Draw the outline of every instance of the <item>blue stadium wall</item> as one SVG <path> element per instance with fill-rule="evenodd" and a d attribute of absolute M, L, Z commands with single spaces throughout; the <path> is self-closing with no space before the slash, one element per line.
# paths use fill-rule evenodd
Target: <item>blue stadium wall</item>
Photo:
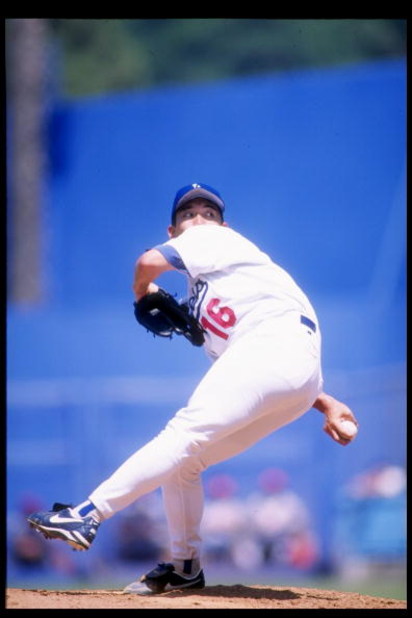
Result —
<path fill-rule="evenodd" d="M 78 502 L 130 454 L 158 431 L 174 411 L 181 406 L 209 364 L 205 355 L 182 340 L 154 340 L 133 321 L 131 284 L 135 259 L 143 250 L 165 240 L 173 195 L 180 186 L 200 180 L 219 188 L 227 203 L 227 222 L 259 245 L 291 273 L 310 296 L 318 312 L 323 331 L 323 358 L 326 389 L 347 401 L 358 417 L 362 428 L 356 441 L 344 450 L 323 434 L 320 414 L 315 411 L 220 468 L 243 479 L 243 488 L 254 488 L 258 472 L 268 466 L 282 467 L 310 506 L 327 553 L 331 516 L 342 487 L 356 474 L 381 463 L 405 465 L 406 249 L 406 68 L 403 60 L 310 71 L 296 71 L 190 86 L 179 86 L 71 101 L 54 101 L 49 118 L 49 171 L 44 188 L 46 249 L 44 254 L 45 302 L 33 308 L 8 304 L 7 327 L 8 429 L 8 505 L 12 511 L 27 492 L 37 494 L 46 505 L 56 500 Z M 177 273 L 168 273 L 160 281 L 179 296 L 185 293 L 185 279 Z"/>

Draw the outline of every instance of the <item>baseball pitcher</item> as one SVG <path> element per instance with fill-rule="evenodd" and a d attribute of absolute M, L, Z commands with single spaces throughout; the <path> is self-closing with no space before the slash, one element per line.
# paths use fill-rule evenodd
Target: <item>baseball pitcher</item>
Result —
<path fill-rule="evenodd" d="M 227 225 L 225 218 L 225 203 L 217 190 L 203 183 L 195 183 L 179 189 L 173 202 L 168 240 L 143 253 L 136 261 L 133 284 L 135 319 L 149 331 L 161 337 L 184 336 L 193 345 L 204 348 L 211 361 L 211 366 L 185 405 L 177 411 L 161 432 L 128 459 L 77 506 L 56 503 L 51 511 L 35 513 L 28 518 L 29 523 L 49 538 L 60 538 L 76 549 L 88 549 L 102 523 L 147 493 L 161 487 L 170 538 L 171 561 L 159 565 L 125 588 L 126 593 L 156 594 L 175 589 L 204 588 L 205 580 L 202 565 L 200 525 L 203 511 L 202 472 L 209 467 L 243 452 L 271 433 L 297 419 L 314 407 L 324 414 L 324 429 L 338 444 L 347 445 L 356 434 L 358 422 L 349 408 L 324 392 L 321 365 L 321 332 L 318 317 L 307 296 L 289 274 L 253 243 Z M 180 303 L 154 282 L 163 272 L 176 270 L 188 278 L 188 299 Z"/>

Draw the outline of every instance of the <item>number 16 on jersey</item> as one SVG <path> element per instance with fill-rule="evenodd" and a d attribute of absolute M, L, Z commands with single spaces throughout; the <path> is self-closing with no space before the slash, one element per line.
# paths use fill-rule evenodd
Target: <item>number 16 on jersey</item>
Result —
<path fill-rule="evenodd" d="M 226 340 L 228 339 L 229 335 L 225 330 L 233 326 L 236 322 L 236 317 L 234 311 L 230 308 L 226 306 L 220 306 L 220 299 L 214 298 L 209 301 L 206 307 L 206 311 L 210 319 L 204 316 L 201 319 L 201 324 L 205 330 L 209 330 L 218 336 Z"/>

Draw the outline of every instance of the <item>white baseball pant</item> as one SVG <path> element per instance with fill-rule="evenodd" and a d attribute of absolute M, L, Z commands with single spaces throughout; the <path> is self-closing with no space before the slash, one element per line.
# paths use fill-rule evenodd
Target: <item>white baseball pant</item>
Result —
<path fill-rule="evenodd" d="M 128 458 L 112 475 L 95 489 L 89 497 L 105 520 L 146 494 L 162 486 L 165 512 L 169 528 L 171 560 L 200 559 L 201 550 L 200 528 L 204 501 L 201 473 L 210 466 L 239 454 L 277 429 L 295 420 L 309 410 L 322 390 L 321 351 L 321 338 L 318 328 L 316 333 L 300 322 L 300 314 L 293 312 L 280 318 L 262 323 L 237 339 L 214 363 L 196 388 L 186 407 L 181 408 L 158 435 Z"/>

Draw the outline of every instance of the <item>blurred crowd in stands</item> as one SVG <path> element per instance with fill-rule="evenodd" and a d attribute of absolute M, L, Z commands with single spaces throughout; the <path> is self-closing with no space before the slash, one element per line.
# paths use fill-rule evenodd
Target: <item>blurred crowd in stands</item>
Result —
<path fill-rule="evenodd" d="M 256 481 L 256 486 L 245 496 L 234 477 L 228 474 L 216 474 L 209 477 L 205 485 L 205 509 L 202 525 L 204 544 L 203 562 L 205 566 L 213 564 L 226 565 L 245 571 L 269 567 L 308 572 L 315 569 L 321 558 L 319 541 L 309 508 L 293 488 L 287 474 L 278 468 L 267 468 L 261 472 Z M 31 512 L 48 508 L 38 497 L 28 494 L 22 497 L 16 511 L 9 511 L 7 535 L 9 580 L 34 574 L 57 573 L 67 579 L 89 578 L 103 570 L 95 567 L 106 563 L 106 571 L 118 565 L 130 565 L 168 560 L 168 545 L 167 530 L 159 491 L 146 496 L 111 520 L 113 528 L 109 561 L 96 552 L 87 560 L 77 558 L 66 544 L 48 540 L 27 526 L 26 517 Z M 361 556 L 367 560 L 403 560 L 406 550 L 406 472 L 402 467 L 385 464 L 369 470 L 353 478 L 344 489 L 339 503 L 336 507 L 336 526 L 335 549 L 342 562 L 354 556 Z"/>

